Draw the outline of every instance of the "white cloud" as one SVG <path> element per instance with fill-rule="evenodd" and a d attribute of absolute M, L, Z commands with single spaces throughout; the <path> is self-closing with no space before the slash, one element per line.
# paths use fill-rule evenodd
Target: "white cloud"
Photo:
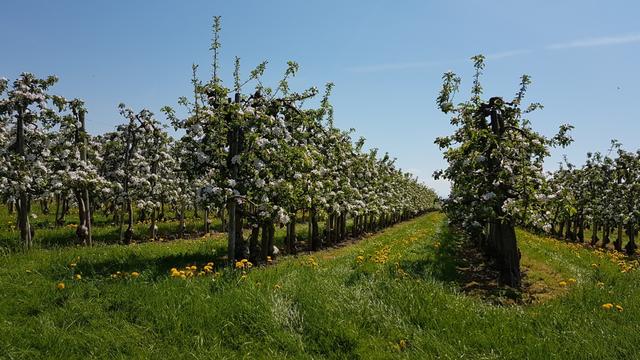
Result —
<path fill-rule="evenodd" d="M 407 70 L 424 68 L 440 64 L 439 62 L 426 61 L 428 62 L 403 62 L 399 63 L 379 64 L 359 66 L 350 67 L 348 70 L 353 72 L 360 73 L 364 73 L 379 72 L 391 70 Z"/>
<path fill-rule="evenodd" d="M 640 34 L 629 34 L 627 35 L 621 35 L 615 36 L 601 37 L 587 38 L 564 43 L 560 43 L 554 44 L 547 46 L 547 49 L 552 50 L 566 49 L 575 48 L 584 48 L 604 46 L 613 45 L 633 43 L 640 42 Z"/>
<path fill-rule="evenodd" d="M 425 61 L 421 62 L 405 62 L 382 64 L 378 64 L 358 66 L 347 68 L 348 71 L 359 73 L 369 73 L 389 71 L 396 71 L 420 69 L 446 64 L 444 61 Z M 521 55 L 530 53 L 533 51 L 526 49 L 519 49 L 515 50 L 511 50 L 485 55 L 486 59 L 491 60 L 496 60 Z M 456 61 L 463 61 L 462 58 Z M 467 57 L 465 61 L 469 60 Z M 446 62 L 451 63 L 452 61 Z"/>
<path fill-rule="evenodd" d="M 500 52 L 486 55 L 485 58 L 489 60 L 496 60 L 521 55 L 528 54 L 532 52 L 532 50 L 526 49 L 520 49 L 516 50 L 513 50 Z"/>

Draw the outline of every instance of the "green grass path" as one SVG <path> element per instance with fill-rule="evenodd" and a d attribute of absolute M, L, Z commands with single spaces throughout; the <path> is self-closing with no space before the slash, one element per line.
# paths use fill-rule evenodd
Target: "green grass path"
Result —
<path fill-rule="evenodd" d="M 460 293 L 455 281 L 457 260 L 451 250 L 459 239 L 448 231 L 442 214 L 432 213 L 393 227 L 354 244 L 309 255 L 282 258 L 273 266 L 250 269 L 243 278 L 241 271 L 228 269 L 215 274 L 183 280 L 169 277 L 171 267 L 202 266 L 224 252 L 224 237 L 218 236 L 196 240 L 121 246 L 99 246 L 91 248 L 38 249 L 28 253 L 0 257 L 0 359 L 142 358 L 181 359 L 260 358 L 428 359 L 432 358 L 503 359 L 632 359 L 640 357 L 640 291 L 638 270 L 622 273 L 614 257 L 519 231 L 525 265 L 544 263 L 547 271 L 532 270 L 529 275 L 552 286 L 559 279 L 576 278 L 555 297 L 536 305 L 499 307 Z M 621 304 L 625 311 L 602 310 L 603 303 Z M 141 276 L 110 278 L 116 272 L 139 272 Z M 58 282 L 64 282 L 65 289 L 55 289 Z M 81 274 L 81 280 L 74 280 L 75 274 Z"/>

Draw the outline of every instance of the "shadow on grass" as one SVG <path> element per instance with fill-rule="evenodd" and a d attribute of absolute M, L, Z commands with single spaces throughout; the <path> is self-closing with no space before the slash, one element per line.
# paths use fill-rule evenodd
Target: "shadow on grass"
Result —
<path fill-rule="evenodd" d="M 459 254 L 458 250 L 462 241 L 461 237 L 443 223 L 435 234 L 433 242 L 425 242 L 418 248 L 412 251 L 419 256 L 410 256 L 410 259 L 406 259 L 399 262 L 399 266 L 407 273 L 415 277 L 425 278 L 429 277 L 444 282 L 454 282 L 459 280 L 459 275 L 456 268 L 460 263 Z"/>
<path fill-rule="evenodd" d="M 139 272 L 144 273 L 146 277 L 154 280 L 168 276 L 171 268 L 183 269 L 187 266 L 195 265 L 200 269 L 209 262 L 214 262 L 216 268 L 221 268 L 226 258 L 223 256 L 226 249 L 222 246 L 214 246 L 200 249 L 192 253 L 187 253 L 155 256 L 135 254 L 131 253 L 121 258 L 111 258 L 103 261 L 93 262 L 82 262 L 78 264 L 77 271 L 81 273 L 86 277 L 108 277 L 112 274 L 119 272 L 124 273 Z"/>

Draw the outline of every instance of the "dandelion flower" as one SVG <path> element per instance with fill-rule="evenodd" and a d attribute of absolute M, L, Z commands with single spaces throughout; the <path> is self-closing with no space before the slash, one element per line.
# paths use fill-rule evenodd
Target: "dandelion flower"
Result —
<path fill-rule="evenodd" d="M 399 345 L 400 350 L 402 350 L 406 349 L 407 345 L 407 344 L 406 340 L 402 339 L 400 340 L 398 345 Z"/>
<path fill-rule="evenodd" d="M 65 284 L 63 282 L 59 282 L 56 286 L 56 288 L 60 290 L 65 289 Z"/>
<path fill-rule="evenodd" d="M 76 274 L 74 277 L 74 279 L 78 281 L 82 279 L 82 276 L 80 274 Z"/>
<path fill-rule="evenodd" d="M 622 306 L 618 304 L 616 305 L 615 306 L 615 307 L 618 312 L 622 312 L 624 310 Z"/>
<path fill-rule="evenodd" d="M 611 310 L 613 308 L 613 304 L 609 303 L 608 303 L 601 305 L 602 309 L 607 310 Z"/>
<path fill-rule="evenodd" d="M 566 281 L 569 283 L 576 283 L 577 280 L 573 278 L 570 278 Z"/>
<path fill-rule="evenodd" d="M 563 287 L 567 286 L 567 282 L 565 281 L 561 281 L 560 280 L 559 285 Z"/>
<path fill-rule="evenodd" d="M 139 277 L 140 274 L 139 273 L 134 271 L 134 272 L 131 273 L 131 277 L 135 278 Z"/>

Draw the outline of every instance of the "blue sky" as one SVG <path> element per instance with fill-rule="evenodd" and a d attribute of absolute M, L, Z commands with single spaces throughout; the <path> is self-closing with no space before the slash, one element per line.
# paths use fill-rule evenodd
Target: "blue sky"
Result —
<path fill-rule="evenodd" d="M 137 109 L 145 107 L 157 113 L 163 105 L 176 105 L 177 97 L 190 94 L 191 63 L 200 64 L 200 77 L 209 77 L 211 24 L 213 15 L 222 15 L 222 78 L 231 79 L 234 55 L 240 56 L 245 74 L 262 60 L 269 60 L 266 82 L 274 85 L 290 59 L 298 62 L 302 69 L 292 85 L 298 89 L 333 81 L 336 85 L 333 98 L 337 126 L 357 129 L 357 134 L 366 137 L 369 145 L 398 158 L 397 165 L 412 172 L 445 195 L 449 185 L 430 179 L 433 171 L 445 165 L 433 138 L 450 133 L 448 118 L 437 110 L 435 101 L 444 71 L 453 70 L 462 76 L 465 89 L 458 99 L 467 98 L 472 68 L 469 57 L 482 52 L 488 57 L 484 83 L 487 96 L 511 97 L 517 89 L 520 74 L 528 73 L 534 80 L 527 100 L 542 102 L 546 108 L 530 116 L 535 128 L 550 136 L 562 122 L 576 125 L 572 147 L 554 151 L 546 166 L 553 169 L 565 153 L 572 162 L 583 163 L 586 151 L 606 151 L 611 138 L 619 139 L 628 150 L 639 148 L 640 117 L 636 105 L 640 98 L 640 24 L 640 1 L 462 1 L 215 1 L 4 1 L 0 13 L 0 75 L 11 79 L 24 70 L 43 76 L 54 73 L 61 78 L 54 93 L 85 99 L 89 110 L 88 127 L 94 133 L 108 131 L 121 121 L 116 108 L 121 101 Z"/>

